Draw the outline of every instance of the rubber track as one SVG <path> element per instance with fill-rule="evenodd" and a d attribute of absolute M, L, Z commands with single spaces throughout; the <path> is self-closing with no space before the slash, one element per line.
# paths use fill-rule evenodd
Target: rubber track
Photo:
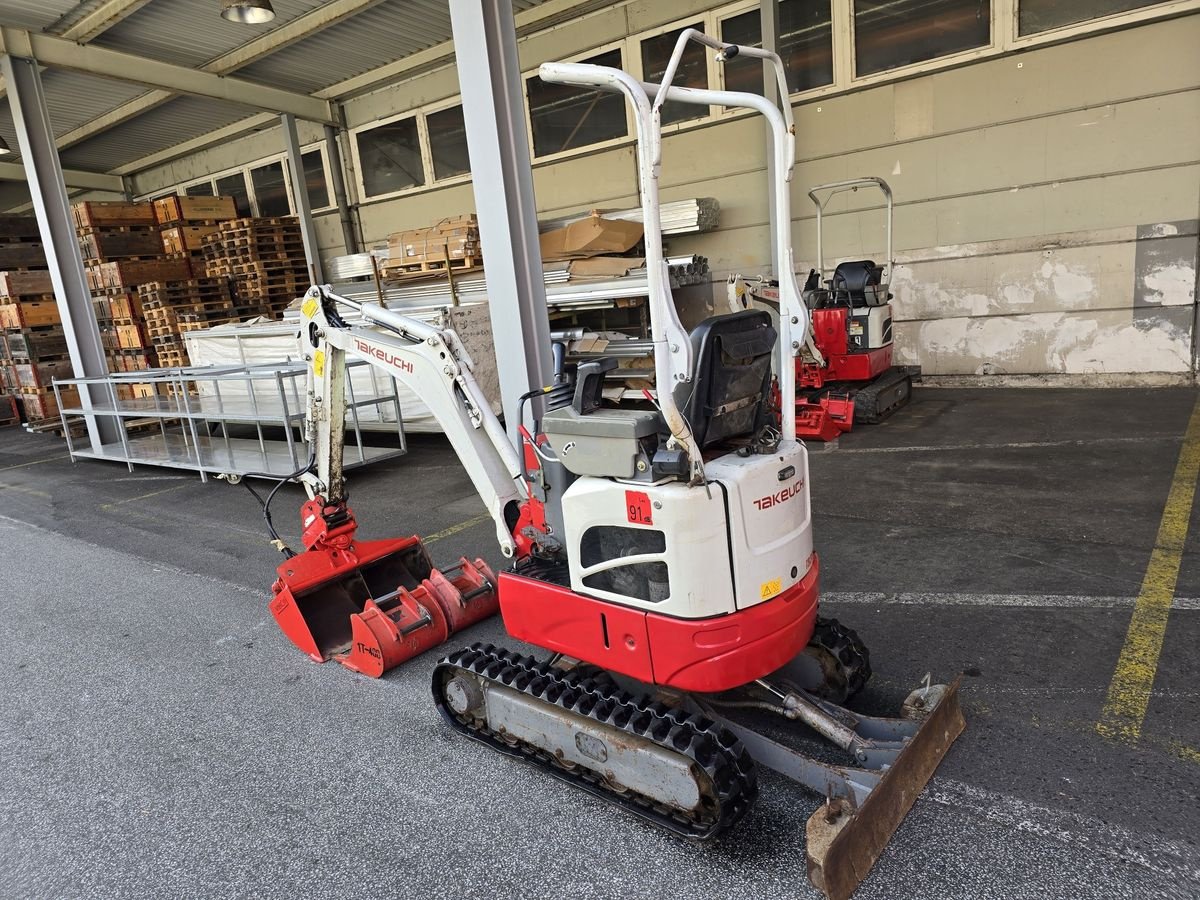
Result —
<path fill-rule="evenodd" d="M 699 841 L 714 839 L 741 821 L 757 797 L 757 772 L 749 753 L 732 733 L 701 715 L 620 690 L 607 674 L 590 666 L 583 672 L 557 669 L 551 663 L 478 642 L 441 660 L 434 671 L 432 684 L 435 702 L 444 719 L 457 731 L 509 755 L 517 757 L 680 836 Z M 702 801 L 697 810 L 681 810 L 628 790 L 619 793 L 608 786 L 600 775 L 580 766 L 567 769 L 557 764 L 552 752 L 523 743 L 512 744 L 468 715 L 460 717 L 450 710 L 444 699 L 444 686 L 456 668 L 485 680 L 497 683 L 560 709 L 621 730 L 688 759 L 708 777 L 700 784 Z"/>
<path fill-rule="evenodd" d="M 824 649 L 834 655 L 843 667 L 847 682 L 847 696 L 839 701 L 843 703 L 858 694 L 870 679 L 872 672 L 870 665 L 868 649 L 854 630 L 842 624 L 836 619 L 818 617 L 809 645 L 815 645 Z"/>

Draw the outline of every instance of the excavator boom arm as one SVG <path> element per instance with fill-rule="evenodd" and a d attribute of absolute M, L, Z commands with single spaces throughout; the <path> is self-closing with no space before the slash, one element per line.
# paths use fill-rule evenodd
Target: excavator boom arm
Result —
<path fill-rule="evenodd" d="M 334 504 L 346 499 L 342 470 L 345 406 L 344 383 L 347 359 L 363 360 L 411 389 L 425 403 L 447 437 L 493 519 L 500 548 L 507 558 L 517 552 L 512 529 L 517 509 L 529 496 L 519 457 L 472 375 L 470 360 L 455 333 L 378 307 L 371 307 L 333 294 L 323 288 L 309 290 L 302 307 L 305 332 L 309 346 L 310 380 L 307 430 L 315 458 L 315 470 L 304 478 L 307 489 Z M 358 311 L 365 324 L 348 324 L 340 317 L 339 309 Z"/>

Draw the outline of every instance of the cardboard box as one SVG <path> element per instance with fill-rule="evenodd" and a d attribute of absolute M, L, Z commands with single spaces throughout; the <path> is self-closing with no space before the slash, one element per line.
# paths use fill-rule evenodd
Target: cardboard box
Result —
<path fill-rule="evenodd" d="M 608 220 L 595 215 L 572 223 L 566 227 L 542 233 L 539 240 L 543 260 L 547 261 L 583 258 L 606 254 L 616 254 L 628 252 L 643 238 L 644 230 L 641 223 L 621 220 Z"/>
<path fill-rule="evenodd" d="M 614 278 L 627 276 L 630 270 L 645 267 L 645 259 L 640 257 L 626 257 L 598 256 L 584 259 L 573 260 L 568 267 L 570 275 L 580 277 Z"/>

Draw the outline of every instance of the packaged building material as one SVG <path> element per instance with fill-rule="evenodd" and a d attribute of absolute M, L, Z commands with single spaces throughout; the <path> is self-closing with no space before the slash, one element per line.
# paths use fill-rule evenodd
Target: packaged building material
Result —
<path fill-rule="evenodd" d="M 542 233 L 539 240 L 543 260 L 556 260 L 582 258 L 606 254 L 621 254 L 633 249 L 643 238 L 645 232 L 641 223 L 621 220 L 611 220 L 595 215 L 569 224 L 564 227 Z"/>

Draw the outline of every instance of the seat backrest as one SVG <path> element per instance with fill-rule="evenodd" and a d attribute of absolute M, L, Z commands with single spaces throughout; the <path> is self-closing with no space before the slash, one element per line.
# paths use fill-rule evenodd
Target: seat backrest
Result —
<path fill-rule="evenodd" d="M 777 337 L 770 315 L 764 310 L 752 309 L 731 314 L 712 317 L 701 322 L 691 333 L 694 363 L 692 383 L 677 388 L 676 398 L 701 449 L 731 438 L 756 434 L 766 421 L 768 412 L 767 399 L 770 385 L 772 356 Z"/>
<path fill-rule="evenodd" d="M 866 288 L 871 285 L 876 286 L 881 284 L 882 267 L 870 260 L 841 262 L 835 269 L 831 286 L 835 296 L 845 295 L 852 304 L 866 305 L 868 301 L 866 297 Z"/>

